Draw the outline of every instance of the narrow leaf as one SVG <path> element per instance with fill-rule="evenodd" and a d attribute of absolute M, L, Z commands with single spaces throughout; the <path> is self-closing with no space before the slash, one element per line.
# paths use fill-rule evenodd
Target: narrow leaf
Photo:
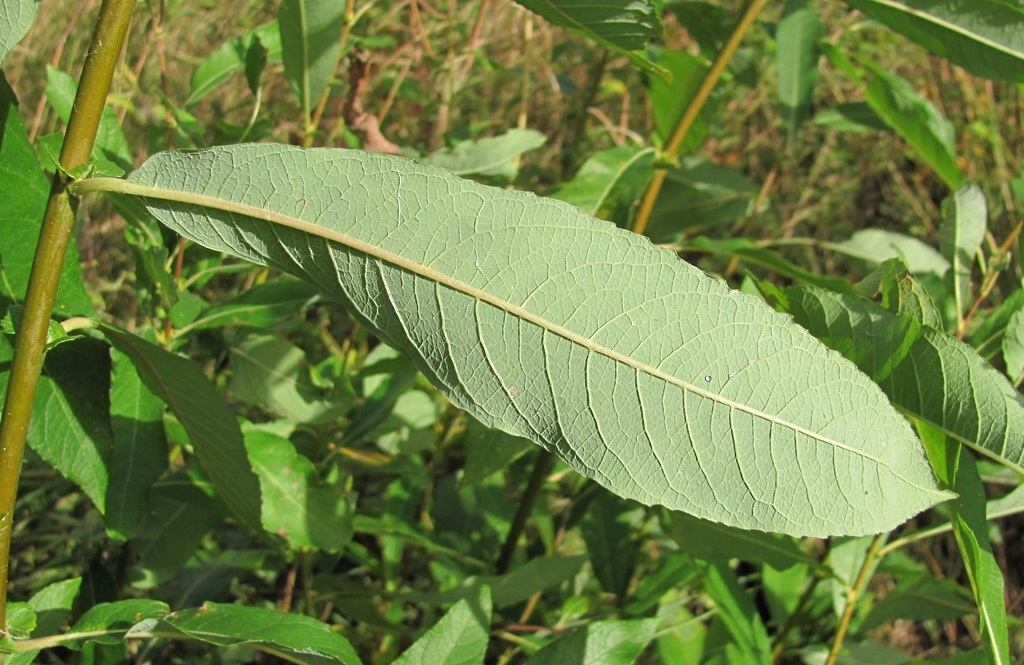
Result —
<path fill-rule="evenodd" d="M 848 4 L 927 48 L 934 53 L 978 76 L 997 80 L 1003 79 L 1024 83 L 1024 9 L 1017 3 L 1004 0 L 854 0 L 847 0 Z"/>
<path fill-rule="evenodd" d="M 282 0 L 277 15 L 285 74 L 300 103 L 304 118 L 308 122 L 314 109 L 333 75 L 341 53 L 340 35 L 345 19 L 345 3 L 334 0 Z"/>
<path fill-rule="evenodd" d="M 111 382 L 110 407 L 114 446 L 110 462 L 110 480 L 107 488 L 105 523 L 109 532 L 116 538 L 125 539 L 131 538 L 148 508 L 149 493 L 154 483 L 168 467 L 168 453 L 162 418 L 166 408 L 162 400 L 151 392 L 140 379 L 138 372 L 128 357 L 115 349 L 113 353 L 113 370 Z"/>
<path fill-rule="evenodd" d="M 239 520 L 250 528 L 260 530 L 260 488 L 247 457 L 241 432 L 234 416 L 221 399 L 211 383 L 193 363 L 140 338 L 108 325 L 99 327 L 117 349 L 131 359 L 148 389 L 166 403 L 187 431 L 203 470 L 216 487 L 218 494 Z"/>
<path fill-rule="evenodd" d="M 460 483 L 460 488 L 475 484 L 504 468 L 534 447 L 529 440 L 487 427 L 472 417 L 467 422 L 464 446 L 466 461 Z"/>
<path fill-rule="evenodd" d="M 133 167 L 133 152 L 114 112 L 108 107 L 104 107 L 96 136 L 92 157 L 111 162 L 125 171 Z M 47 67 L 46 94 L 47 99 L 64 123 L 70 120 L 79 82 L 69 75 L 48 65 Z"/>
<path fill-rule="evenodd" d="M 1019 379 L 1024 373 L 1024 311 L 1018 311 L 1011 316 L 1006 328 L 1002 343 L 1003 356 L 1006 367 L 1006 372 L 1011 381 L 1019 384 Z"/>
<path fill-rule="evenodd" d="M 629 213 L 649 181 L 652 173 L 654 152 L 652 148 L 641 148 L 628 145 L 623 145 L 596 153 L 589 158 L 570 181 L 558 190 L 552 197 L 575 205 L 587 214 L 614 222 L 620 226 L 625 226 Z"/>
<path fill-rule="evenodd" d="M 878 66 L 872 66 L 874 77 L 865 92 L 867 103 L 895 132 L 901 136 L 950 188 L 955 190 L 964 184 L 965 178 L 956 161 L 954 139 L 952 126 L 932 103 L 924 98 L 904 79 Z"/>
<path fill-rule="evenodd" d="M 754 212 L 759 190 L 759 186 L 736 169 L 714 163 L 699 157 L 690 156 L 682 158 L 680 168 L 672 168 L 668 172 L 662 192 L 656 203 L 646 235 L 655 243 L 677 243 L 684 240 L 684 234 L 692 232 L 694 228 L 719 226 L 746 218 Z"/>
<path fill-rule="evenodd" d="M 919 431 L 941 484 L 959 495 L 949 504 L 953 530 L 974 595 L 979 614 L 983 646 L 989 657 L 989 662 L 998 665 L 1009 665 L 1009 643 L 1003 574 L 996 560 L 989 540 L 984 489 L 974 459 L 958 444 L 948 441 L 941 431 L 922 424 Z"/>
<path fill-rule="evenodd" d="M 809 114 L 814 88 L 818 78 L 818 60 L 820 53 L 817 43 L 822 36 L 822 25 L 816 9 L 808 0 L 788 0 L 785 6 L 776 31 L 777 64 L 779 73 L 778 92 L 782 115 L 782 124 L 790 141 Z"/>
<path fill-rule="evenodd" d="M 488 644 L 492 609 L 489 589 L 484 585 L 476 595 L 462 599 L 446 612 L 439 622 L 423 635 L 395 661 L 393 665 L 416 665 L 427 663 L 434 665 L 477 665 L 484 662 Z"/>
<path fill-rule="evenodd" d="M 836 294 L 812 287 L 798 287 L 785 290 L 788 302 L 778 304 L 823 342 L 852 360 L 877 383 L 899 409 L 938 428 L 953 438 L 1004 463 L 1024 471 L 1024 400 L 1003 376 L 966 344 L 947 334 L 922 325 L 913 316 L 896 314 L 860 298 Z"/>
<path fill-rule="evenodd" d="M 39 0 L 5 0 L 0 6 L 0 63 L 2 63 L 6 56 L 25 35 L 35 22 L 39 5 Z"/>
<path fill-rule="evenodd" d="M 941 499 L 914 433 L 872 382 L 756 297 L 734 292 L 641 237 L 587 217 L 563 203 L 480 185 L 403 159 L 343 150 L 306 150 L 262 144 L 154 156 L 127 181 L 85 180 L 79 191 L 109 187 L 141 198 L 164 224 L 204 245 L 305 277 L 345 303 L 390 345 L 403 351 L 452 401 L 488 425 L 531 438 L 622 496 L 742 527 L 802 534 L 868 533 L 887 529 Z"/>
<path fill-rule="evenodd" d="M 123 639 L 124 635 L 141 623 L 147 625 L 167 613 L 169 607 L 161 601 L 140 598 L 108 603 L 101 603 L 93 606 L 74 624 L 69 632 L 62 636 L 68 640 L 63 645 L 75 648 L 88 641 L 103 644 L 117 644 Z"/>
<path fill-rule="evenodd" d="M 560 665 L 568 663 L 585 663 L 589 665 L 628 665 L 635 662 L 654 636 L 660 623 L 660 619 L 646 619 L 591 622 L 585 627 L 555 641 L 538 651 L 527 661 L 528 665 Z"/>
<path fill-rule="evenodd" d="M 940 250 L 951 265 L 947 277 L 954 300 L 958 317 L 962 316 L 972 304 L 971 283 L 972 270 L 987 229 L 987 208 L 985 198 L 978 185 L 970 184 L 961 188 L 943 203 L 943 223 L 939 230 Z"/>
<path fill-rule="evenodd" d="M 340 634 L 331 630 L 330 626 L 303 615 L 279 612 L 261 608 L 222 604 L 207 603 L 197 608 L 182 610 L 166 616 L 152 630 L 158 633 L 167 631 L 219 646 L 243 645 L 285 657 L 291 662 L 307 665 L 360 665 L 361 661 L 348 640 Z"/>
<path fill-rule="evenodd" d="M 195 320 L 178 331 L 179 336 L 185 332 L 227 326 L 245 326 L 253 328 L 266 328 L 295 316 L 297 312 L 301 312 L 319 299 L 319 290 L 306 282 L 285 278 L 256 285 L 229 301 L 212 306 L 201 312 Z"/>
<path fill-rule="evenodd" d="M 638 66 L 652 72 L 661 72 L 642 52 L 650 40 L 661 36 L 660 3 L 650 0 L 589 0 L 582 2 L 578 0 L 516 0 L 523 6 L 541 16 L 553 24 L 573 31 L 599 44 L 625 54 Z"/>
<path fill-rule="evenodd" d="M 857 231 L 848 239 L 839 244 L 846 255 L 866 260 L 872 263 L 880 263 L 891 258 L 899 258 L 913 274 L 933 273 L 941 277 L 945 275 L 950 266 L 945 257 L 931 246 L 918 239 L 908 235 L 882 229 L 870 228 Z"/>
<path fill-rule="evenodd" d="M 672 512 L 670 536 L 686 552 L 697 559 L 726 563 L 735 559 L 753 562 L 766 563 L 777 570 L 784 570 L 801 563 L 807 564 L 812 562 L 792 537 L 739 529 L 695 518 L 680 512 Z"/>
<path fill-rule="evenodd" d="M 754 604 L 727 563 L 707 563 L 702 566 L 704 571 L 703 577 L 705 588 L 718 610 L 718 617 L 722 620 L 742 655 L 740 663 L 767 665 L 772 664 L 770 639 Z"/>

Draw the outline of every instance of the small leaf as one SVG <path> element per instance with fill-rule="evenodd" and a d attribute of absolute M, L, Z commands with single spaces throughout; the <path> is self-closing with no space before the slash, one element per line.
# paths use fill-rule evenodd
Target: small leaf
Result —
<path fill-rule="evenodd" d="M 947 277 L 954 300 L 958 316 L 962 316 L 972 305 L 971 278 L 973 268 L 987 229 L 987 208 L 985 198 L 978 185 L 969 184 L 960 189 L 943 203 L 943 223 L 939 230 L 939 241 L 942 254 L 951 264 Z"/>
<path fill-rule="evenodd" d="M 837 131 L 865 133 L 885 130 L 889 127 L 866 102 L 848 102 L 823 110 L 814 116 L 813 122 L 820 126 Z"/>
<path fill-rule="evenodd" d="M 1019 4 L 1002 0 L 972 0 L 965 2 L 958 0 L 846 0 L 849 5 L 884 23 L 894 30 L 979 77 L 1024 82 L 1024 38 L 1020 29 L 1024 22 L 1024 11 Z"/>
<path fill-rule="evenodd" d="M 1002 344 L 1003 355 L 1006 366 L 1006 374 L 1015 385 L 1019 383 L 1021 375 L 1024 374 L 1024 311 L 1017 311 L 1011 317 L 1007 325 Z"/>
<path fill-rule="evenodd" d="M 530 437 L 619 494 L 649 504 L 658 503 L 732 525 L 801 535 L 885 530 L 941 499 L 912 430 L 871 381 L 755 297 L 737 293 L 642 238 L 584 215 L 564 203 L 460 180 L 447 172 L 397 158 L 352 151 L 254 144 L 154 156 L 126 182 L 93 179 L 73 185 L 79 192 L 111 186 L 143 198 L 152 213 L 175 230 L 213 248 L 301 275 L 340 299 L 390 345 L 403 351 L 447 397 L 486 424 Z"/>
<path fill-rule="evenodd" d="M 18 617 L 19 612 L 8 603 L 8 631 L 17 628 L 14 634 L 19 637 L 45 637 L 58 634 L 67 624 L 74 600 L 82 583 L 82 578 L 78 577 L 48 585 L 33 595 L 26 605 L 26 616 Z M 10 655 L 3 661 L 4 665 L 30 665 L 35 662 L 39 650 L 22 650 Z M 35 625 L 29 629 L 29 623 L 25 621 L 29 615 L 34 619 Z M 23 634 L 27 627 L 31 635 Z"/>
<path fill-rule="evenodd" d="M 666 50 L 659 55 L 658 64 L 671 73 L 671 80 L 652 76 L 649 82 L 650 89 L 648 96 L 652 109 L 656 135 L 662 144 L 667 143 L 681 116 L 700 84 L 710 66 L 705 59 L 686 52 Z M 718 113 L 713 97 L 705 106 L 689 131 L 679 149 L 679 154 L 686 154 L 700 146 Z"/>
<path fill-rule="evenodd" d="M 538 131 L 526 129 L 512 129 L 504 134 L 474 141 L 463 141 L 453 148 L 446 148 L 434 152 L 421 161 L 447 169 L 460 176 L 473 174 L 491 177 L 514 178 L 516 169 L 515 158 L 522 154 L 540 147 L 545 143 L 546 137 Z"/>
<path fill-rule="evenodd" d="M 78 649 L 84 642 L 93 642 L 103 644 L 116 644 L 121 642 L 125 634 L 141 623 L 146 624 L 166 614 L 169 606 L 160 601 L 148 599 L 129 599 L 120 601 L 94 605 L 74 624 L 69 632 L 63 635 L 62 645 Z"/>
<path fill-rule="evenodd" d="M 586 548 L 594 574 L 606 592 L 621 597 L 625 596 L 634 571 L 636 546 L 633 539 L 644 509 L 636 503 L 628 502 L 604 490 L 600 490 L 597 497 L 589 504 L 580 525 Z"/>
<path fill-rule="evenodd" d="M 39 0 L 5 0 L 0 7 L 0 63 L 2 63 L 6 56 L 25 35 L 35 22 L 39 5 Z"/>
<path fill-rule="evenodd" d="M 303 615 L 245 606 L 207 603 L 197 608 L 182 610 L 165 616 L 152 630 L 159 633 L 166 630 L 204 642 L 221 646 L 242 645 L 285 657 L 291 662 L 307 665 L 361 665 L 360 660 L 348 640 L 325 624 Z"/>
<path fill-rule="evenodd" d="M 847 293 L 851 291 L 850 283 L 844 279 L 820 275 L 800 267 L 793 263 L 784 259 L 775 252 L 764 248 L 746 238 L 712 239 L 702 235 L 685 241 L 684 247 L 685 251 L 698 251 L 721 255 L 733 256 L 747 262 L 773 271 L 790 278 L 841 293 Z"/>
<path fill-rule="evenodd" d="M 778 91 L 783 126 L 790 141 L 809 113 L 815 85 L 818 79 L 818 61 L 820 53 L 818 43 L 822 36 L 822 28 L 820 18 L 814 6 L 806 0 L 787 0 L 776 30 L 777 65 L 779 74 Z"/>
<path fill-rule="evenodd" d="M 569 663 L 585 663 L 589 665 L 628 665 L 635 662 L 654 636 L 661 622 L 659 618 L 646 619 L 607 621 L 594 621 L 564 637 L 557 639 L 537 652 L 527 661 L 528 665 L 561 665 Z"/>
<path fill-rule="evenodd" d="M 353 508 L 351 499 L 339 482 L 324 482 L 319 479 L 313 463 L 298 452 L 290 440 L 251 427 L 245 434 L 246 447 L 262 488 L 262 521 L 265 529 L 284 538 L 294 549 L 313 548 L 329 552 L 340 552 L 351 539 L 353 532 L 352 518 Z"/>
<path fill-rule="evenodd" d="M 629 213 L 649 181 L 652 173 L 654 149 L 623 145 L 596 153 L 589 158 L 570 181 L 558 190 L 552 197 L 573 204 L 587 214 L 614 222 L 621 227 L 629 220 Z"/>
<path fill-rule="evenodd" d="M 892 258 L 899 258 L 913 274 L 932 273 L 943 277 L 951 265 L 944 256 L 932 247 L 920 240 L 911 236 L 882 229 L 868 229 L 857 230 L 849 239 L 839 243 L 847 255 L 863 259 L 877 264 Z"/>
<path fill-rule="evenodd" d="M 304 117 L 307 122 L 334 74 L 341 52 L 340 36 L 345 20 L 345 4 L 334 0 L 281 0 L 277 15 L 285 74 L 298 99 Z"/>
<path fill-rule="evenodd" d="M 133 166 L 133 152 L 114 112 L 108 107 L 104 107 L 97 132 L 93 150 L 93 157 L 99 162 L 111 162 L 127 173 Z M 47 100 L 65 124 L 69 121 L 77 92 L 78 82 L 71 76 L 47 64 L 46 93 Z"/>
<path fill-rule="evenodd" d="M 101 325 L 100 329 L 117 349 L 131 359 L 146 387 L 166 403 L 187 431 L 201 466 L 215 486 L 220 497 L 242 523 L 255 530 L 260 530 L 260 493 L 259 484 L 247 457 L 241 432 L 234 416 L 221 399 L 211 383 L 193 363 L 140 338 L 108 325 Z"/>
<path fill-rule="evenodd" d="M 266 49 L 266 60 L 270 63 L 279 63 L 282 59 L 281 37 L 278 22 L 274 20 L 253 29 L 236 38 L 224 43 L 214 51 L 200 64 L 192 78 L 189 96 L 184 105 L 188 106 L 198 101 L 229 78 L 235 72 L 246 70 L 247 76 L 250 53 L 258 46 Z"/>
<path fill-rule="evenodd" d="M 491 617 L 491 600 L 489 588 L 482 586 L 477 595 L 462 599 L 444 613 L 442 618 L 394 661 L 394 665 L 416 665 L 429 663 L 433 665 L 477 665 L 483 663 L 488 646 Z"/>
<path fill-rule="evenodd" d="M 226 326 L 245 326 L 253 328 L 267 328 L 287 319 L 294 317 L 319 299 L 319 291 L 313 286 L 307 283 L 289 278 L 284 278 L 256 285 L 230 300 L 223 303 L 211 306 L 200 314 L 196 320 L 178 331 L 180 335 L 188 331 L 207 329 Z"/>

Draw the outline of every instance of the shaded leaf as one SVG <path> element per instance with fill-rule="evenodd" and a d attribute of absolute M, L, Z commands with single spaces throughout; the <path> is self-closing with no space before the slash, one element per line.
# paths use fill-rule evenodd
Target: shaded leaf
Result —
<path fill-rule="evenodd" d="M 866 102 L 849 102 L 835 105 L 816 114 L 813 119 L 814 123 L 820 126 L 839 131 L 854 132 L 871 132 L 889 129 L 888 126 Z"/>
<path fill-rule="evenodd" d="M 777 86 L 783 126 L 790 141 L 809 114 L 814 88 L 818 78 L 819 41 L 823 35 L 820 18 L 814 6 L 807 0 L 787 0 L 776 30 L 776 54 L 779 77 Z"/>
<path fill-rule="evenodd" d="M 602 489 L 595 499 L 589 503 L 580 525 L 580 529 L 595 576 L 605 591 L 621 597 L 625 596 L 633 574 L 636 547 L 633 538 L 637 530 L 638 517 L 643 518 L 643 508 L 634 503 L 623 500 Z"/>
<path fill-rule="evenodd" d="M 1024 9 L 1019 4 L 1002 0 L 886 0 L 847 0 L 847 4 L 884 23 L 896 31 L 924 46 L 934 53 L 978 76 L 997 80 L 1002 79 L 1024 82 Z"/>
<path fill-rule="evenodd" d="M 149 492 L 157 479 L 168 467 L 168 449 L 162 420 L 166 407 L 162 400 L 151 392 L 141 380 L 135 367 L 127 356 L 114 349 L 110 401 L 111 424 L 113 436 L 113 450 L 109 464 L 110 480 L 107 488 L 105 522 L 108 531 L 113 537 L 123 539 L 131 538 L 148 508 Z"/>
<path fill-rule="evenodd" d="M 503 431 L 486 427 L 474 418 L 468 419 L 464 444 L 466 459 L 460 484 L 461 488 L 474 484 L 504 468 L 534 447 L 529 440 L 509 434 Z"/>
<path fill-rule="evenodd" d="M 806 564 L 813 562 L 801 549 L 797 541 L 787 536 L 738 529 L 696 518 L 680 512 L 672 512 L 671 517 L 671 537 L 686 552 L 697 559 L 727 563 L 735 559 L 767 564 L 778 570 L 784 570 L 800 563 Z"/>
<path fill-rule="evenodd" d="M 489 425 L 532 438 L 620 495 L 740 526 L 798 534 L 861 533 L 887 529 L 942 498 L 911 429 L 869 380 L 755 297 L 735 292 L 640 237 L 583 215 L 566 204 L 459 180 L 450 174 L 396 158 L 343 150 L 308 150 L 261 144 L 154 156 L 129 181 L 82 181 L 79 192 L 110 186 L 141 197 L 160 221 L 207 246 L 304 276 L 338 298 L 391 345 L 402 350 L 455 403 Z"/>
<path fill-rule="evenodd" d="M 115 114 L 109 107 L 105 105 L 100 119 L 92 154 L 95 159 L 111 162 L 126 172 L 133 167 L 133 152 Z M 48 101 L 65 125 L 70 119 L 78 86 L 77 80 L 67 74 L 47 65 L 46 96 Z"/>
<path fill-rule="evenodd" d="M 117 349 L 130 358 L 147 388 L 165 402 L 187 431 L 203 470 L 216 487 L 218 495 L 241 522 L 251 528 L 260 530 L 260 493 L 259 484 L 247 457 L 241 432 L 234 416 L 221 399 L 211 383 L 193 363 L 140 338 L 108 325 L 101 325 L 100 329 Z"/>
<path fill-rule="evenodd" d="M 885 597 L 875 602 L 860 627 L 861 632 L 888 622 L 901 619 L 919 621 L 952 619 L 973 612 L 975 608 L 969 593 L 953 580 L 930 577 L 922 577 L 906 583 L 901 583 L 887 593 Z"/>
<path fill-rule="evenodd" d="M 288 278 L 284 278 L 255 285 L 229 301 L 212 306 L 201 312 L 195 320 L 178 331 L 179 336 L 189 331 L 228 326 L 246 326 L 254 328 L 266 328 L 294 317 L 319 299 L 319 290 L 309 283 Z"/>
<path fill-rule="evenodd" d="M 894 258 L 885 261 L 874 271 L 854 288 L 858 294 L 871 299 L 879 294 L 881 306 L 893 313 L 909 315 L 926 326 L 941 330 L 943 326 L 942 317 L 923 284 L 912 275 L 900 259 Z"/>
<path fill-rule="evenodd" d="M 747 593 L 727 563 L 706 563 L 702 564 L 704 586 L 718 610 L 718 615 L 732 637 L 740 657 L 739 662 L 750 664 L 770 665 L 772 661 L 771 654 L 771 644 L 765 627 L 751 598 Z"/>
<path fill-rule="evenodd" d="M 795 264 L 784 259 L 772 250 L 764 248 L 746 238 L 736 238 L 714 239 L 704 236 L 699 236 L 686 241 L 683 248 L 687 251 L 698 251 L 737 257 L 747 262 L 776 272 L 786 277 L 841 293 L 851 292 L 850 282 L 840 278 L 824 276 L 802 268 Z"/>
<path fill-rule="evenodd" d="M 72 648 L 80 647 L 83 642 L 93 642 L 103 644 L 118 644 L 126 634 L 136 628 L 140 623 L 144 626 L 152 625 L 160 617 L 167 613 L 169 607 L 161 601 L 146 599 L 128 599 L 116 602 L 95 604 L 72 626 L 71 630 L 63 635 L 63 644 Z"/>
<path fill-rule="evenodd" d="M 590 622 L 584 627 L 556 640 L 538 651 L 527 661 L 528 665 L 561 665 L 569 663 L 585 663 L 589 665 L 628 665 L 635 662 L 647 645 L 654 637 L 660 623 L 660 619 L 645 619 Z"/>
<path fill-rule="evenodd" d="M 512 129 L 504 134 L 473 141 L 463 141 L 453 148 L 441 149 L 432 153 L 421 161 L 445 168 L 460 176 L 472 174 L 493 177 L 514 178 L 516 170 L 515 158 L 524 153 L 541 147 L 546 142 L 546 137 L 538 131 L 527 129 Z"/>
<path fill-rule="evenodd" d="M 230 389 L 232 394 L 243 401 L 263 407 L 280 416 L 297 423 L 308 424 L 321 424 L 339 418 L 353 405 L 347 395 L 333 395 L 329 387 L 318 385 L 314 380 L 312 367 L 307 363 L 305 354 L 300 348 L 273 334 L 249 334 L 231 347 L 231 374 Z"/>
<path fill-rule="evenodd" d="M 478 594 L 462 599 L 444 613 L 443 617 L 397 659 L 393 665 L 418 665 L 428 663 L 432 665 L 477 665 L 484 662 L 488 644 L 491 619 L 491 601 L 489 589 L 485 586 L 480 588 Z"/>
<path fill-rule="evenodd" d="M 679 242 L 683 233 L 696 227 L 714 227 L 745 218 L 754 212 L 759 188 L 754 182 L 735 169 L 719 165 L 699 157 L 682 158 L 680 167 L 669 169 L 662 192 L 655 205 L 646 235 L 655 243 Z"/>

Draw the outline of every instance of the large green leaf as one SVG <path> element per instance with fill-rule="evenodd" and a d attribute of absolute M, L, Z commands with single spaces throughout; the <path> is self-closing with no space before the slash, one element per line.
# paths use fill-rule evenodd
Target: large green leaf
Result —
<path fill-rule="evenodd" d="M 34 23 L 38 12 L 39 0 L 5 0 L 0 5 L 0 63 L 2 63 L 6 56 L 25 35 Z"/>
<path fill-rule="evenodd" d="M 76 184 L 75 191 L 115 190 L 141 198 L 162 223 L 206 246 L 300 275 L 343 301 L 390 345 L 403 351 L 452 401 L 485 423 L 532 439 L 618 494 L 740 527 L 803 534 L 869 533 L 886 530 L 942 498 L 913 431 L 870 380 L 758 298 L 736 292 L 640 237 L 586 216 L 568 204 L 484 186 L 403 159 L 345 150 L 306 150 L 261 143 L 154 156 L 127 181 L 96 179 Z"/>
<path fill-rule="evenodd" d="M 898 408 L 938 428 L 953 438 L 1005 463 L 1024 470 L 1024 400 L 1002 375 L 965 343 L 945 333 L 923 325 L 913 315 L 892 313 L 873 303 L 857 297 L 837 294 L 812 287 L 795 287 L 785 291 L 777 304 L 817 337 L 852 360 L 880 386 Z"/>
<path fill-rule="evenodd" d="M 818 60 L 820 52 L 818 42 L 822 36 L 822 26 L 817 10 L 808 0 L 788 0 L 777 27 L 776 36 L 777 61 L 779 74 L 778 83 L 778 92 L 783 126 L 790 140 L 809 114 L 814 88 L 818 78 Z"/>
<path fill-rule="evenodd" d="M 978 76 L 994 79 L 1005 79 L 1024 82 L 1024 10 L 1019 3 L 1005 0 L 847 0 L 847 3 L 945 58 Z"/>
<path fill-rule="evenodd" d="M 661 36 L 660 2 L 652 0 L 516 0 L 520 4 L 543 17 L 555 25 L 572 30 L 603 46 L 622 52 L 631 58 L 636 65 L 652 71 L 657 68 L 640 52 L 651 39 Z"/>
<path fill-rule="evenodd" d="M 304 117 L 308 120 L 333 75 L 341 53 L 340 35 L 345 19 L 345 3 L 334 0 L 282 0 L 277 15 L 285 74 L 299 101 Z"/>

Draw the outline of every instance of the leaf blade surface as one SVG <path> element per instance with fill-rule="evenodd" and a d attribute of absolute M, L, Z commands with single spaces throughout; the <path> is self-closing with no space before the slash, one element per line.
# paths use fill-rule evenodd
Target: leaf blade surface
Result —
<path fill-rule="evenodd" d="M 390 345 L 403 351 L 453 402 L 488 425 L 531 438 L 620 495 L 733 525 L 795 534 L 866 533 L 884 530 L 942 498 L 914 433 L 869 380 L 759 299 L 738 293 L 640 237 L 584 215 L 566 204 L 480 185 L 401 159 L 356 152 L 251 145 L 155 156 L 120 186 L 123 192 L 140 196 L 163 223 L 204 245 L 299 275 L 345 303 Z"/>

